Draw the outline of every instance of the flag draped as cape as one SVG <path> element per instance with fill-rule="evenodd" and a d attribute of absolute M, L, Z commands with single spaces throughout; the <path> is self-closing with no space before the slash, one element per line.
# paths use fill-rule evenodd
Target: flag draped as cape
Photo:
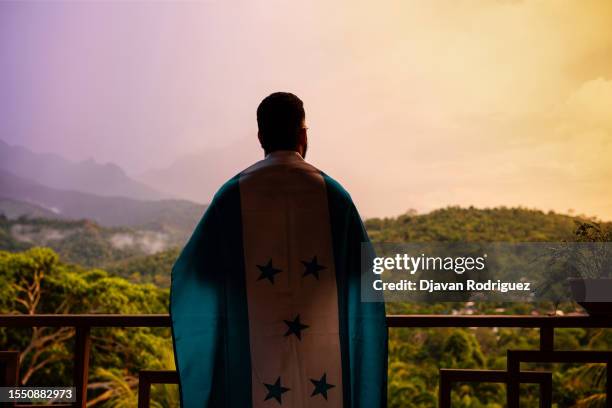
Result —
<path fill-rule="evenodd" d="M 229 408 L 271 407 L 311 408 L 315 407 L 354 408 L 382 408 L 386 406 L 387 330 L 383 303 L 361 302 L 361 246 L 368 238 L 358 213 L 348 193 L 335 181 L 304 161 L 297 152 L 274 152 L 227 182 L 217 193 L 173 268 L 171 291 L 171 314 L 176 366 L 179 373 L 182 407 Z"/>

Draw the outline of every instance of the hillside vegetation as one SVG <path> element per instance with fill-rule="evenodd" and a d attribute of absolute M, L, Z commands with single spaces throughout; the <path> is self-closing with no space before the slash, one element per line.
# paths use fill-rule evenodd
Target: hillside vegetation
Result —
<path fill-rule="evenodd" d="M 187 229 L 180 233 L 169 231 L 160 226 L 164 221 L 152 221 L 150 228 L 119 227 L 109 228 L 87 220 L 77 221 L 21 217 L 13 220 L 0 215 L 0 250 L 18 251 L 37 246 L 44 246 L 54 249 L 63 261 L 90 267 L 101 267 L 112 273 L 129 279 L 135 283 L 153 283 L 161 287 L 168 287 L 172 265 L 190 233 Z M 557 242 L 572 238 L 576 225 L 580 218 L 549 212 L 519 208 L 501 208 L 485 209 L 449 207 L 424 214 L 409 213 L 393 218 L 374 218 L 366 220 L 365 224 L 371 239 L 376 242 L 432 242 L 436 241 L 493 242 L 532 242 L 536 241 Z"/>
<path fill-rule="evenodd" d="M 172 248 L 176 248 L 183 244 L 182 239 L 171 234 L 161 231 L 127 228 L 106 228 L 87 220 L 59 220 L 39 218 L 35 219 L 21 218 L 10 220 L 0 214 L 0 249 L 11 251 L 19 251 L 35 247 L 49 247 L 58 253 L 63 261 L 88 267 L 95 267 L 104 268 L 109 265 L 128 259 L 136 257 L 147 257 Z M 151 267 L 155 262 L 145 261 Z M 160 259 L 157 255 L 154 259 Z"/>
<path fill-rule="evenodd" d="M 165 288 L 170 286 L 170 272 L 174 263 L 180 252 L 179 248 L 173 248 L 151 255 L 143 255 L 131 257 L 120 261 L 109 264 L 106 269 L 109 273 L 124 277 L 135 283 L 152 283 L 161 288 Z"/>
<path fill-rule="evenodd" d="M 179 252 L 180 244 L 156 250 L 146 241 L 139 241 L 142 231 L 125 228 L 105 228 L 89 221 L 66 221 L 0 217 L 0 313 L 167 313 L 169 279 L 171 267 Z M 391 329 L 389 339 L 389 408 L 435 407 L 437 403 L 438 372 L 440 368 L 471 368 L 504 369 L 506 349 L 536 348 L 540 339 L 536 329 L 445 328 L 441 329 Z M 512 242 L 573 240 L 580 231 L 576 226 L 580 218 L 519 208 L 480 209 L 451 207 L 424 214 L 406 214 L 395 218 L 369 219 L 365 223 L 373 240 L 392 242 L 455 241 L 508 241 Z M 141 369 L 174 369 L 170 330 L 149 328 L 123 329 L 94 329 L 88 406 L 111 407 L 136 405 L 137 372 Z M 21 378 L 25 385 L 47 385 L 70 384 L 70 348 L 74 333 L 72 329 L 48 328 L 15 330 L 0 329 L 0 349 L 25 349 Z M 554 400 L 562 407 L 594 407 L 603 401 L 602 367 L 595 365 L 560 365 L 554 375 Z M 387 304 L 387 313 L 467 313 L 526 314 L 538 312 L 533 304 L 467 303 L 403 304 Z M 453 393 L 453 406 L 468 408 L 502 408 L 505 400 L 505 388 L 498 384 L 458 384 Z M 561 329 L 556 331 L 555 346 L 560 349 L 592 349 L 611 348 L 612 331 L 596 329 Z M 158 387 L 152 397 L 159 407 L 178 407 L 178 391 L 176 387 Z M 521 395 L 521 407 L 538 407 L 537 388 L 526 386 Z M 575 311 L 575 305 L 568 305 L 564 311 Z M 40 302 L 28 302 L 40 296 Z"/>
<path fill-rule="evenodd" d="M 555 242 L 571 239 L 577 223 L 581 218 L 550 212 L 520 208 L 509 208 L 503 207 L 487 209 L 448 207 L 423 214 L 409 213 L 393 218 L 373 218 L 365 221 L 366 228 L 372 241 L 379 242 L 445 242 L 452 241 L 475 242 L 534 242 L 538 241 Z"/>

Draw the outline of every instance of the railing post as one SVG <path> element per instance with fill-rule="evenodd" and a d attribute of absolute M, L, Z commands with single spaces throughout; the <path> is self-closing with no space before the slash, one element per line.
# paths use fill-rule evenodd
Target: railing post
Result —
<path fill-rule="evenodd" d="M 138 408 L 150 408 L 150 394 L 151 384 L 147 375 L 140 370 L 139 376 L 138 393 Z"/>
<path fill-rule="evenodd" d="M 86 408 L 87 398 L 88 373 L 89 369 L 89 358 L 91 343 L 89 326 L 76 326 L 74 357 L 74 363 L 73 382 L 76 389 L 76 401 L 75 406 L 79 408 Z"/>
<path fill-rule="evenodd" d="M 552 375 L 549 375 L 544 382 L 540 383 L 540 408 L 552 408 Z"/>
<path fill-rule="evenodd" d="M 551 326 L 539 327 L 540 333 L 540 351 L 553 351 L 554 347 L 554 327 Z"/>
<path fill-rule="evenodd" d="M 606 373 L 607 371 L 606 378 L 606 407 L 608 408 L 612 408 L 612 362 L 608 361 L 606 365 Z"/>
<path fill-rule="evenodd" d="M 508 373 L 507 392 L 507 408 L 519 408 L 520 392 L 519 373 L 520 375 L 520 363 L 514 356 L 513 350 L 507 350 L 507 369 Z"/>
<path fill-rule="evenodd" d="M 540 332 L 540 351 L 554 351 L 554 327 L 550 326 L 542 326 L 539 328 Z M 552 381 L 540 385 L 540 408 L 547 408 L 552 406 Z"/>
<path fill-rule="evenodd" d="M 451 387 L 452 385 L 444 371 L 440 370 L 439 373 L 440 377 L 439 390 L 439 408 L 451 408 Z"/>

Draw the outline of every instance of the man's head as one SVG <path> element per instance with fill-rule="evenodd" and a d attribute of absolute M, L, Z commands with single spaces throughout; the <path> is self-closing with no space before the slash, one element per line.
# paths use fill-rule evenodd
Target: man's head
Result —
<path fill-rule="evenodd" d="M 305 157 L 307 148 L 307 137 L 305 123 L 305 112 L 303 106 L 303 102 L 295 95 L 291 93 L 281 92 L 276 92 L 266 97 L 259 105 L 257 111 L 258 135 L 260 143 L 266 154 L 279 150 L 291 150 L 296 151 Z"/>

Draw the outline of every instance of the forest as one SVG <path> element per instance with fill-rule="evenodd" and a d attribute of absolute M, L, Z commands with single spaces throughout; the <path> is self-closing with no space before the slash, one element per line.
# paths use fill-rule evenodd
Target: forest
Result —
<path fill-rule="evenodd" d="M 169 245 L 152 254 L 137 245 L 118 247 L 112 244 L 112 236 L 117 233 L 138 235 L 138 231 L 111 230 L 88 221 L 58 221 L 39 219 L 10 220 L 0 217 L 0 313 L 167 313 L 170 270 L 181 245 Z M 478 368 L 501 369 L 505 367 L 505 351 L 509 348 L 538 348 L 538 330 L 494 328 L 447 328 L 443 329 L 390 329 L 388 407 L 435 407 L 437 403 L 438 372 L 439 368 Z M 365 224 L 372 240 L 379 242 L 444 242 L 455 241 L 478 242 L 557 242 L 585 239 L 585 230 L 599 232 L 598 238 L 609 239 L 610 224 L 584 218 L 521 208 L 501 208 L 485 209 L 450 207 L 425 214 L 410 212 L 398 217 L 367 219 Z M 168 329 L 161 328 L 93 329 L 88 407 L 135 407 L 137 398 L 137 374 L 140 369 L 174 369 L 171 339 Z M 24 385 L 69 385 L 71 381 L 71 354 L 74 331 L 69 328 L 0 329 L 0 350 L 16 349 L 22 352 L 20 379 Z M 558 407 L 603 407 L 604 370 L 599 364 L 578 366 L 557 364 L 554 368 L 554 400 Z M 464 302 L 460 303 L 388 303 L 386 313 L 491 314 L 577 313 L 582 310 L 575 304 L 504 304 Z M 453 407 L 488 408 L 504 406 L 505 388 L 498 384 L 466 384 L 457 384 L 453 393 Z M 596 329 L 563 329 L 556 332 L 555 347 L 559 349 L 609 349 L 612 342 L 612 331 Z M 178 407 L 178 389 L 174 386 L 154 386 L 152 398 L 156 407 Z M 525 386 L 522 390 L 521 406 L 538 407 L 536 389 Z M 53 230 L 73 231 L 69 234 L 35 234 L 51 226 Z M 28 240 L 23 239 L 23 225 L 28 225 Z"/>

